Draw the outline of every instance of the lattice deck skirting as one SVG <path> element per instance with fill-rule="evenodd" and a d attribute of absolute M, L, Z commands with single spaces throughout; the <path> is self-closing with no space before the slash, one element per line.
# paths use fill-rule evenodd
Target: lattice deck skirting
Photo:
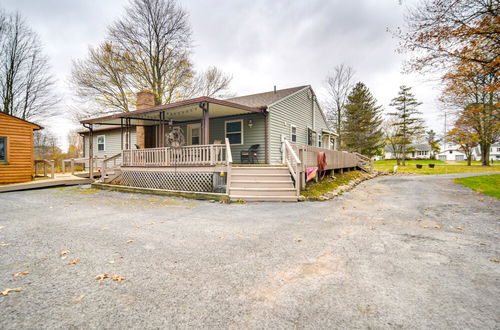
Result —
<path fill-rule="evenodd" d="M 196 172 L 158 171 L 124 170 L 122 174 L 122 184 L 127 186 L 134 187 L 180 191 L 211 192 L 225 192 L 226 176 L 221 176 L 219 172 Z"/>

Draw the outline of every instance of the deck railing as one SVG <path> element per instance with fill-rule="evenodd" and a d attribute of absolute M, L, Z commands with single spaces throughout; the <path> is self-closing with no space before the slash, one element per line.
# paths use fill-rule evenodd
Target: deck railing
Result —
<path fill-rule="evenodd" d="M 176 148 L 172 147 L 152 148 L 129 150 L 123 150 L 123 166 L 142 166 L 146 167 L 175 166 L 198 166 L 225 165 L 227 161 L 226 148 L 226 144 L 212 144 L 210 145 L 201 145 L 185 146 Z"/>
<path fill-rule="evenodd" d="M 317 167 L 317 156 L 319 152 L 324 152 L 326 157 L 327 165 L 327 169 L 336 169 L 356 167 L 358 163 L 358 158 L 356 154 L 343 151 L 332 150 L 319 147 L 310 146 L 306 145 L 292 145 L 292 147 L 302 162 L 303 169 L 310 167 Z"/>
<path fill-rule="evenodd" d="M 288 141 L 289 140 L 284 140 L 283 142 L 284 162 L 287 166 L 292 177 L 294 181 L 297 197 L 300 193 L 300 169 L 301 161 L 298 156 L 296 152 L 292 146 Z"/>

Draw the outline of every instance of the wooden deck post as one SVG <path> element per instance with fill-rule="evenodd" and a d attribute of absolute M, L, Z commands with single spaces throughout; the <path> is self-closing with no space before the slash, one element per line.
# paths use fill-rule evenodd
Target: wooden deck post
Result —
<path fill-rule="evenodd" d="M 50 161 L 51 169 L 51 178 L 54 179 L 55 177 L 55 161 L 53 160 Z"/>
<path fill-rule="evenodd" d="M 65 174 L 66 172 L 65 160 L 62 160 L 62 173 Z"/>
<path fill-rule="evenodd" d="M 106 165 L 107 155 L 104 155 L 104 159 L 102 163 L 101 174 L 101 179 L 105 178 L 106 174 L 106 170 L 107 164 Z"/>
<path fill-rule="evenodd" d="M 46 163 L 44 160 L 43 164 L 44 166 L 43 167 L 44 173 L 44 177 L 48 176 L 47 175 Z"/>
<path fill-rule="evenodd" d="M 71 158 L 70 163 L 70 171 L 73 176 L 74 174 L 74 162 L 75 164 L 74 158 Z"/>

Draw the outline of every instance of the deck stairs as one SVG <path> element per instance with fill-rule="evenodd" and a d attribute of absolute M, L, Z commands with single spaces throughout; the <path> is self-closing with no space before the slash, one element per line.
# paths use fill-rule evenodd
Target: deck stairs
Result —
<path fill-rule="evenodd" d="M 293 202 L 297 202 L 297 192 L 294 186 L 293 180 L 287 167 L 280 166 L 272 167 L 242 167 L 238 166 L 231 169 L 231 179 L 230 183 L 229 196 L 232 201 L 242 200 L 247 201 L 270 201 Z"/>
<path fill-rule="evenodd" d="M 368 173 L 369 173 L 373 171 L 373 162 L 370 158 L 358 153 L 353 153 L 357 156 L 358 160 L 357 167 L 362 170 Z"/>

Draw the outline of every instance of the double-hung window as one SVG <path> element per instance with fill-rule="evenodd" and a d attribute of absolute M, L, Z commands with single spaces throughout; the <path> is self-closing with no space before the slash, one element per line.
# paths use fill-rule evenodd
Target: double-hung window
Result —
<path fill-rule="evenodd" d="M 97 137 L 97 151 L 105 151 L 105 135 L 100 135 L 98 136 Z"/>
<path fill-rule="evenodd" d="M 295 125 L 291 125 L 291 142 L 296 143 L 297 141 L 297 127 Z"/>
<path fill-rule="evenodd" d="M 0 137 L 0 163 L 3 162 L 7 162 L 7 138 L 5 137 Z"/>
<path fill-rule="evenodd" d="M 230 144 L 235 145 L 239 145 L 243 144 L 243 120 L 232 120 L 230 121 L 225 121 L 225 137 L 228 138 Z"/>

